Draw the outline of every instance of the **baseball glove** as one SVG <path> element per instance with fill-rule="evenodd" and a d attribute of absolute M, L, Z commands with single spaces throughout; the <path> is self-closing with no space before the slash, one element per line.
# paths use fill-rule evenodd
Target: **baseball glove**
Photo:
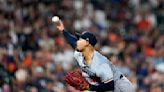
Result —
<path fill-rule="evenodd" d="M 77 69 L 73 70 L 67 73 L 67 74 L 64 78 L 64 79 L 66 82 L 66 83 L 75 88 L 78 90 L 82 91 L 90 89 L 89 88 L 89 84 L 82 75 L 82 73 L 81 73 L 80 69 Z"/>

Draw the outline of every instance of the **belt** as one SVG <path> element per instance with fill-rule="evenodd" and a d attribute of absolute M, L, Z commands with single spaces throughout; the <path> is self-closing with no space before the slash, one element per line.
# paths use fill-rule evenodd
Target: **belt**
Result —
<path fill-rule="evenodd" d="M 120 76 L 120 79 L 124 78 L 123 77 L 122 73 Z"/>

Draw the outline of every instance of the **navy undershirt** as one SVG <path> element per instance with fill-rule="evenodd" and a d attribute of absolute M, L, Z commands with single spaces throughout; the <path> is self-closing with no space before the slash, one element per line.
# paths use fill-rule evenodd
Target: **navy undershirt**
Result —
<path fill-rule="evenodd" d="M 75 49 L 76 47 L 76 41 L 79 39 L 77 38 L 73 35 L 71 34 L 65 29 L 63 32 L 64 37 L 65 39 L 68 43 L 69 45 L 70 43 L 71 47 Z"/>

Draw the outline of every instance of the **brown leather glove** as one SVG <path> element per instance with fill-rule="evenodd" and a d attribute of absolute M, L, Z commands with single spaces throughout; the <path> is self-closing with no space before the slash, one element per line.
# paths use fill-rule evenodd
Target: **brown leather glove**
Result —
<path fill-rule="evenodd" d="M 66 83 L 75 88 L 78 90 L 82 91 L 90 89 L 89 88 L 89 84 L 84 77 L 83 77 L 81 72 L 80 69 L 77 69 L 73 70 L 67 73 L 67 74 L 64 78 L 64 79 L 66 82 Z"/>

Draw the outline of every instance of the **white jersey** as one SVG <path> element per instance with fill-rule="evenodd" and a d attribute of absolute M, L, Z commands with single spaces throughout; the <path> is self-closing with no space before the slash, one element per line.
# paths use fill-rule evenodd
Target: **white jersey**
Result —
<path fill-rule="evenodd" d="M 111 80 L 114 80 L 115 81 L 119 79 L 121 74 L 123 74 L 117 70 L 116 69 L 114 65 L 112 65 L 112 63 L 104 56 L 97 51 L 95 49 L 94 52 L 92 60 L 90 64 L 88 65 L 84 64 L 84 58 L 81 52 L 75 51 L 74 56 L 78 63 L 82 72 L 83 77 L 85 77 L 85 78 L 89 83 L 94 85 L 98 85 L 103 82 L 105 83 Z"/>

